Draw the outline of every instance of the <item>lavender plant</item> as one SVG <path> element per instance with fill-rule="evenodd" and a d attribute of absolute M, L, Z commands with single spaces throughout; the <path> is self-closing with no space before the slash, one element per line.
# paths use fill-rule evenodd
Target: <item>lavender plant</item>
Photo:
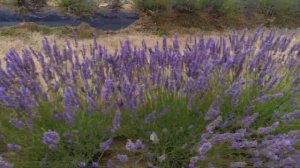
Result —
<path fill-rule="evenodd" d="M 298 141 L 300 137 L 299 127 L 299 104 L 300 42 L 296 40 L 296 44 L 290 44 L 295 36 L 262 29 L 258 29 L 253 32 L 245 30 L 241 34 L 234 32 L 227 37 L 217 39 L 202 36 L 188 39 L 185 46 L 180 46 L 176 35 L 172 45 L 168 44 L 167 37 L 163 38 L 162 43 L 149 48 L 143 40 L 141 48 L 133 47 L 128 39 L 121 44 L 121 48 L 114 53 L 110 53 L 95 38 L 91 44 L 80 44 L 75 37 L 74 43 L 67 39 L 65 46 L 58 46 L 54 40 L 51 44 L 47 38 L 42 40 L 43 50 L 23 49 L 20 53 L 14 48 L 7 54 L 0 68 L 0 135 L 4 135 L 0 140 L 0 150 L 2 163 L 10 166 L 45 167 L 115 167 L 133 160 L 149 167 L 239 167 L 243 166 L 262 167 L 294 167 L 299 164 L 299 148 Z"/>

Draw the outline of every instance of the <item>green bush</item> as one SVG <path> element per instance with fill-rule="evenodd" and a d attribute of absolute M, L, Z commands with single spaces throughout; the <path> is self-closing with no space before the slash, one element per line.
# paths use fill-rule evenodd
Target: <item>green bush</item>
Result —
<path fill-rule="evenodd" d="M 141 10 L 149 10 L 154 11 L 165 10 L 170 9 L 172 4 L 172 0 L 134 0 L 134 3 L 136 7 L 137 8 Z"/>
<path fill-rule="evenodd" d="M 12 5 L 22 7 L 24 7 L 30 10 L 35 10 L 40 8 L 46 5 L 47 1 L 48 0 L 0 0 L 0 4 L 8 5 Z"/>
<path fill-rule="evenodd" d="M 258 11 L 263 14 L 267 16 L 285 15 L 296 14 L 294 13 L 299 13 L 300 7 L 299 9 L 300 1 L 296 0 L 258 0 Z"/>
<path fill-rule="evenodd" d="M 222 0 L 198 0 L 197 5 L 200 10 L 211 11 L 220 11 L 222 10 L 222 6 L 223 2 Z"/>
<path fill-rule="evenodd" d="M 223 3 L 223 9 L 225 13 L 242 13 L 244 8 L 244 5 L 241 0 L 225 0 Z"/>
<path fill-rule="evenodd" d="M 244 5 L 241 0 L 198 0 L 197 3 L 197 5 L 198 9 L 212 13 L 221 13 L 219 12 L 226 13 L 234 13 L 239 12 L 239 13 L 243 12 Z"/>
<path fill-rule="evenodd" d="M 96 2 L 93 0 L 62 0 L 59 2 L 59 6 L 67 9 L 69 12 L 81 15 L 88 15 L 92 13 L 93 13 L 94 9 L 95 5 L 96 7 Z"/>
<path fill-rule="evenodd" d="M 0 0 L 0 4 L 17 4 L 17 0 Z"/>
<path fill-rule="evenodd" d="M 193 11 L 197 9 L 197 0 L 172 0 L 172 8 L 179 11 L 189 11 L 189 12 Z"/>
<path fill-rule="evenodd" d="M 195 11 L 197 10 L 212 13 L 223 13 L 227 14 L 234 13 L 253 12 L 257 12 L 267 16 L 284 15 L 295 15 L 293 14 L 299 15 L 300 11 L 300 0 L 133 0 L 137 8 L 143 10 L 150 10 L 154 11 L 171 9 L 172 8 L 179 11 Z"/>

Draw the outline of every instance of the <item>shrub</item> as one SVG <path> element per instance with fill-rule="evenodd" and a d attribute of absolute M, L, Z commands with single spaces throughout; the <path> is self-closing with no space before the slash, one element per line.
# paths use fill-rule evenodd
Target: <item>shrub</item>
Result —
<path fill-rule="evenodd" d="M 17 5 L 20 6 L 24 7 L 31 10 L 35 10 L 40 8 L 44 6 L 47 2 L 47 0 L 17 0 Z"/>
<path fill-rule="evenodd" d="M 300 2 L 297 0 L 257 0 L 257 3 L 258 11 L 263 14 L 267 16 L 286 15 L 295 14 L 299 14 L 300 7 L 299 9 Z"/>
<path fill-rule="evenodd" d="M 96 8 L 96 2 L 93 0 L 62 0 L 59 2 L 59 6 L 64 8 L 68 11 L 75 14 L 80 15 L 89 15 L 93 13 L 95 8 Z"/>
<path fill-rule="evenodd" d="M 172 0 L 172 5 L 173 9 L 175 9 L 179 11 L 188 12 L 192 12 L 196 10 L 197 8 L 197 0 Z"/>
<path fill-rule="evenodd" d="M 223 0 L 199 0 L 197 3 L 198 8 L 201 10 L 207 11 L 210 12 L 218 12 L 222 11 L 223 4 Z"/>
<path fill-rule="evenodd" d="M 0 0 L 0 4 L 17 4 L 17 1 L 19 0 Z"/>
<path fill-rule="evenodd" d="M 242 13 L 244 10 L 244 5 L 241 0 L 225 0 L 223 4 L 223 7 L 222 7 L 225 13 L 233 13 L 237 14 L 238 13 Z"/>
<path fill-rule="evenodd" d="M 300 0 L 161 0 L 163 1 L 157 0 L 135 0 L 134 3 L 138 9 L 147 10 L 151 10 L 155 11 L 160 10 L 166 10 L 172 8 L 179 11 L 189 12 L 198 10 L 207 12 L 212 13 L 223 13 L 227 14 L 234 13 L 253 12 L 257 12 L 263 14 L 267 16 L 284 15 L 295 15 L 299 16 L 300 10 Z"/>
<path fill-rule="evenodd" d="M 294 42 L 293 36 L 259 29 L 254 32 L 233 33 L 223 37 L 209 38 L 202 36 L 198 38 L 188 37 L 184 46 L 180 45 L 176 35 L 170 46 L 166 36 L 162 40 L 161 45 L 149 46 L 143 40 L 141 48 L 133 47 L 129 39 L 122 43 L 118 51 L 111 53 L 95 39 L 89 44 L 80 44 L 76 38 L 73 43 L 67 39 L 66 44 L 62 46 L 45 38 L 42 42 L 42 50 L 24 49 L 19 52 L 14 48 L 4 57 L 5 66 L 0 65 L 0 144 L 7 144 L 7 146 L 0 145 L 1 163 L 7 165 L 11 162 L 17 167 L 97 167 L 98 162 L 111 167 L 143 161 L 142 166 L 132 165 L 127 167 L 141 167 L 154 165 L 158 167 L 207 167 L 212 165 L 219 167 L 297 167 L 299 158 L 300 116 L 300 61 L 297 56 L 300 51 L 300 40 Z"/>
<path fill-rule="evenodd" d="M 144 10 L 158 11 L 170 9 L 172 4 L 171 3 L 172 0 L 134 0 L 134 3 L 136 7 L 137 8 L 141 10 L 142 10 L 146 11 Z"/>
<path fill-rule="evenodd" d="M 197 5 L 200 10 L 207 11 L 211 13 L 227 13 L 225 14 L 234 13 L 242 13 L 244 9 L 244 5 L 241 0 L 198 0 L 197 3 L 198 3 Z"/>

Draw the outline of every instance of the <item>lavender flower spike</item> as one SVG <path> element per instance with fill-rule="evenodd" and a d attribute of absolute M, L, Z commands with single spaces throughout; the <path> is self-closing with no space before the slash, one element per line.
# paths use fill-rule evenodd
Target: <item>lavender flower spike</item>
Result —
<path fill-rule="evenodd" d="M 60 138 L 59 134 L 55 131 L 52 131 L 50 130 L 46 132 L 43 135 L 43 143 L 47 145 L 48 145 L 49 149 L 54 150 L 56 147 L 60 139 Z"/>
<path fill-rule="evenodd" d="M 82 168 L 86 167 L 86 162 L 80 162 L 79 164 L 80 168 Z"/>
<path fill-rule="evenodd" d="M 111 129 L 110 129 L 112 133 L 116 132 L 121 126 L 121 112 L 118 110 L 115 114 L 115 116 L 113 120 L 113 123 Z"/>
<path fill-rule="evenodd" d="M 103 151 L 107 151 L 110 147 L 113 141 L 113 139 L 111 138 L 109 139 L 103 143 L 100 143 L 100 147 Z"/>
<path fill-rule="evenodd" d="M 128 161 L 128 156 L 124 154 L 117 154 L 116 158 L 120 161 L 120 162 L 125 163 Z"/>
<path fill-rule="evenodd" d="M 13 168 L 13 165 L 7 162 L 0 156 L 0 167 L 3 168 Z"/>
<path fill-rule="evenodd" d="M 131 141 L 133 140 L 128 139 L 125 147 L 128 151 L 133 152 L 135 152 L 137 149 L 136 144 Z"/>
<path fill-rule="evenodd" d="M 279 122 L 275 122 L 274 124 L 273 122 L 273 125 L 269 127 L 262 127 L 258 128 L 258 134 L 263 134 L 264 135 L 268 134 L 273 131 L 277 129 L 279 125 Z"/>
<path fill-rule="evenodd" d="M 9 150 L 17 152 L 21 150 L 23 148 L 19 145 L 9 144 L 7 144 L 7 146 Z"/>
<path fill-rule="evenodd" d="M 11 124 L 15 127 L 19 129 L 23 129 L 25 126 L 25 124 L 23 122 L 18 120 L 17 118 L 14 118 L 10 120 L 10 124 Z"/>
<path fill-rule="evenodd" d="M 203 144 L 199 147 L 198 151 L 199 155 L 204 155 L 212 148 L 212 144 L 209 142 Z"/>
<path fill-rule="evenodd" d="M 207 124 L 206 130 L 210 133 L 214 133 L 212 132 L 216 129 L 215 128 L 220 126 L 222 122 L 223 121 L 221 116 L 218 117 L 212 122 L 208 125 Z"/>

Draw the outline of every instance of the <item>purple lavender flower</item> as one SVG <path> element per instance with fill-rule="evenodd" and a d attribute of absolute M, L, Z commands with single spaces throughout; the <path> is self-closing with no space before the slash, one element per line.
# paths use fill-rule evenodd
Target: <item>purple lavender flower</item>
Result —
<path fill-rule="evenodd" d="M 163 116 L 165 116 L 169 111 L 170 113 L 170 109 L 167 107 L 165 108 L 161 111 L 159 115 L 162 117 Z"/>
<path fill-rule="evenodd" d="M 259 98 L 254 100 L 253 102 L 256 102 L 263 103 L 267 101 L 280 98 L 284 96 L 284 93 L 276 93 L 278 94 L 268 95 L 264 95 Z"/>
<path fill-rule="evenodd" d="M 92 162 L 92 168 L 99 168 L 99 166 L 98 162 Z"/>
<path fill-rule="evenodd" d="M 222 102 L 220 95 L 217 95 L 215 100 L 210 107 L 205 117 L 205 120 L 212 120 L 219 115 L 220 112 L 219 105 L 223 103 Z"/>
<path fill-rule="evenodd" d="M 103 93 L 102 97 L 104 101 L 108 102 L 110 98 L 114 91 L 114 85 L 115 85 L 113 80 L 109 79 L 108 78 L 105 82 L 105 87 L 102 93 Z"/>
<path fill-rule="evenodd" d="M 138 139 L 137 139 L 135 143 L 135 145 L 137 148 L 138 149 L 143 149 L 147 146 L 144 144 L 143 144 L 142 140 Z"/>
<path fill-rule="evenodd" d="M 128 156 L 124 154 L 117 154 L 116 157 L 120 162 L 125 163 L 128 161 Z"/>
<path fill-rule="evenodd" d="M 207 124 L 206 129 L 209 133 L 213 133 L 215 129 L 215 128 L 220 126 L 223 120 L 221 116 L 218 117 L 208 125 Z"/>
<path fill-rule="evenodd" d="M 86 162 L 80 162 L 79 165 L 81 168 L 83 168 L 87 166 Z"/>
<path fill-rule="evenodd" d="M 10 120 L 10 124 L 11 124 L 17 128 L 19 129 L 23 129 L 25 127 L 24 123 L 16 118 Z"/>
<path fill-rule="evenodd" d="M 267 127 L 262 127 L 258 128 L 258 134 L 265 134 L 263 135 L 268 134 L 273 131 L 277 129 L 279 125 L 279 122 L 276 122 L 271 125 L 273 126 Z"/>
<path fill-rule="evenodd" d="M 55 131 L 48 130 L 48 131 L 43 134 L 43 143 L 47 145 L 48 145 L 49 149 L 54 150 L 59 142 L 60 141 L 60 137 L 58 133 Z"/>
<path fill-rule="evenodd" d="M 236 149 L 249 148 L 253 148 L 257 147 L 258 144 L 256 140 L 255 141 L 251 141 L 245 140 L 243 141 L 232 141 L 232 148 Z"/>
<path fill-rule="evenodd" d="M 300 154 L 298 154 L 296 158 L 296 165 L 300 165 Z"/>
<path fill-rule="evenodd" d="M 15 167 L 11 164 L 7 162 L 0 156 L 0 167 L 3 168 L 12 168 Z"/>
<path fill-rule="evenodd" d="M 295 119 L 300 117 L 300 111 L 294 111 L 294 112 L 286 114 L 282 116 L 282 120 L 283 120 L 287 122 L 291 122 L 295 120 Z"/>
<path fill-rule="evenodd" d="M 257 117 L 258 117 L 259 113 L 254 113 L 253 115 L 247 116 L 242 119 L 241 124 L 242 125 L 247 128 L 254 122 Z"/>
<path fill-rule="evenodd" d="M 249 82 L 250 81 L 244 80 L 246 79 L 242 79 L 238 82 L 234 83 L 230 86 L 230 88 L 225 91 L 225 95 L 231 95 L 232 97 L 232 99 L 231 104 L 233 105 L 237 105 L 238 103 L 238 96 L 241 94 L 242 90 L 242 86 Z"/>
<path fill-rule="evenodd" d="M 116 132 L 121 126 L 121 112 L 118 110 L 115 114 L 115 116 L 113 120 L 113 123 L 111 129 L 110 129 L 112 133 Z"/>
<path fill-rule="evenodd" d="M 128 139 L 126 144 L 125 147 L 128 151 L 133 152 L 134 152 L 138 149 L 137 148 L 136 144 L 131 141 L 133 140 Z"/>
<path fill-rule="evenodd" d="M 255 158 L 251 158 L 251 162 L 252 161 L 254 166 L 257 167 L 264 167 L 262 166 L 263 164 L 262 159 L 258 157 L 253 157 Z"/>
<path fill-rule="evenodd" d="M 144 123 L 147 124 L 148 124 L 152 121 L 156 119 L 156 115 L 155 111 L 152 111 L 150 114 L 145 117 Z"/>
<path fill-rule="evenodd" d="M 200 160 L 199 156 L 195 156 L 190 158 L 189 168 L 195 168 L 195 163 L 199 161 Z"/>
<path fill-rule="evenodd" d="M 113 139 L 111 138 L 109 139 L 103 143 L 100 143 L 100 147 L 103 151 L 107 151 L 110 147 L 113 141 Z"/>
<path fill-rule="evenodd" d="M 212 148 L 212 144 L 209 142 L 202 144 L 198 149 L 199 156 L 200 155 L 204 155 Z"/>
<path fill-rule="evenodd" d="M 207 113 L 205 117 L 205 120 L 212 120 L 217 116 L 219 115 L 220 111 L 217 107 L 211 107 Z"/>
<path fill-rule="evenodd" d="M 12 151 L 19 152 L 22 148 L 20 145 L 8 144 L 7 145 L 8 149 Z"/>
<path fill-rule="evenodd" d="M 195 165 L 195 163 L 189 163 L 188 168 L 196 168 Z"/>

